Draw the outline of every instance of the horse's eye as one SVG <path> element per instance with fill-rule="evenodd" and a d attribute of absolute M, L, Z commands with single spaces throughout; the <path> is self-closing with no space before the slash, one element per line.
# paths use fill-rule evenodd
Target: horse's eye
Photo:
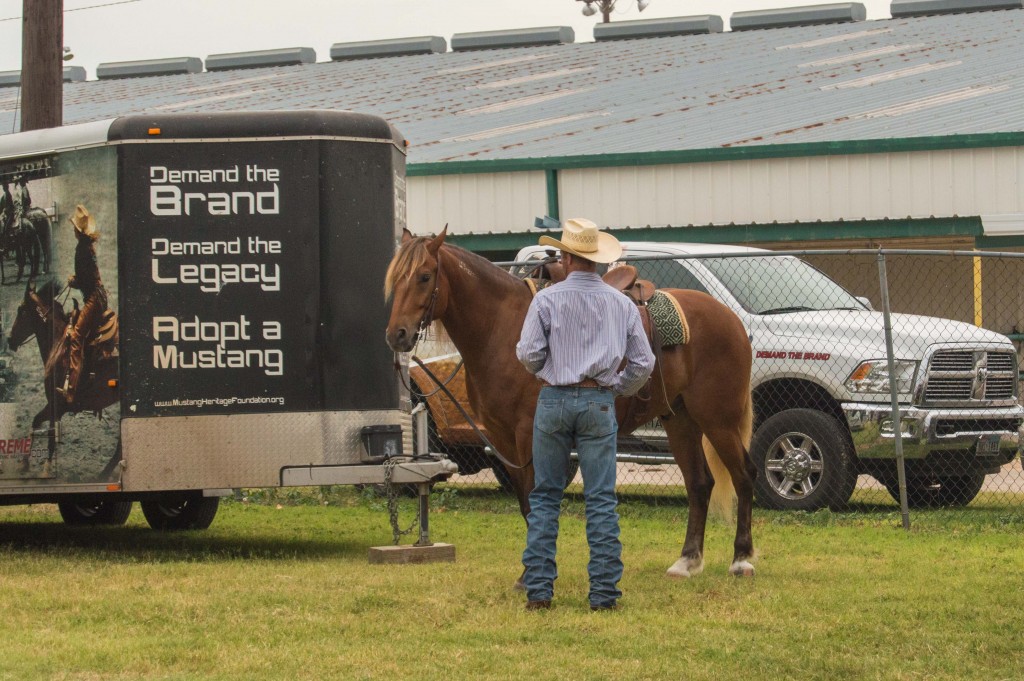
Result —
<path fill-rule="evenodd" d="M 420 283 L 425 283 L 429 281 L 431 276 L 430 273 L 422 273 L 419 279 Z"/>

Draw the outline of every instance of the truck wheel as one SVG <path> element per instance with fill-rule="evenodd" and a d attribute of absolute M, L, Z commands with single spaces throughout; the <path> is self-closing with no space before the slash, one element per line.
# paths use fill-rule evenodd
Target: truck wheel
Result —
<path fill-rule="evenodd" d="M 778 413 L 766 420 L 754 435 L 751 445 L 751 455 L 758 471 L 755 487 L 758 501 L 765 507 L 783 510 L 816 510 L 827 506 L 836 510 L 845 506 L 853 492 L 857 479 L 852 448 L 840 423 L 834 418 L 820 411 L 808 409 L 792 409 Z"/>
<path fill-rule="evenodd" d="M 508 493 L 515 493 L 515 489 L 511 477 L 503 464 L 498 461 L 494 461 L 491 466 L 492 471 L 499 484 L 501 490 Z M 579 462 L 575 460 L 570 460 L 570 463 L 566 487 L 571 484 L 579 469 Z"/>
<path fill-rule="evenodd" d="M 166 494 L 154 499 L 144 500 L 140 503 L 145 518 L 152 529 L 164 531 L 172 531 L 192 529 L 208 529 L 218 511 L 219 497 L 205 497 L 197 493 L 191 494 Z"/>
<path fill-rule="evenodd" d="M 97 501 L 83 501 L 79 502 L 67 501 L 58 502 L 58 508 L 63 521 L 70 526 L 97 526 L 106 525 L 117 526 L 125 524 L 132 509 L 132 502 L 125 501 L 99 500 Z"/>
<path fill-rule="evenodd" d="M 985 479 L 985 474 L 981 472 L 974 472 L 962 475 L 907 476 L 907 489 L 908 507 L 917 509 L 945 507 L 962 507 L 974 500 L 981 490 Z M 897 477 L 888 477 L 883 482 L 893 499 L 898 503 L 900 498 Z"/>

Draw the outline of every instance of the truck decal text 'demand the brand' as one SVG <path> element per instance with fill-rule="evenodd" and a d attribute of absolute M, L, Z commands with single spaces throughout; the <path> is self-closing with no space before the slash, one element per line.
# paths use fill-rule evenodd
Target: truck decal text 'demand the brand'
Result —
<path fill-rule="evenodd" d="M 778 359 L 820 361 L 828 361 L 831 357 L 831 353 L 800 351 L 766 350 L 757 350 L 755 356 L 759 359 Z"/>

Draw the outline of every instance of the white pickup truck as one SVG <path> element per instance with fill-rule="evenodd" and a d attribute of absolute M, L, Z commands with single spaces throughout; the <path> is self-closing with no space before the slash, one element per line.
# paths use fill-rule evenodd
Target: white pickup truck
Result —
<path fill-rule="evenodd" d="M 843 506 L 849 500 L 860 474 L 872 475 L 899 499 L 889 381 L 896 380 L 909 501 L 913 506 L 964 505 L 976 497 L 987 474 L 995 473 L 1017 455 L 1024 412 L 1018 401 L 1018 366 L 1015 348 L 1007 337 L 963 322 L 908 314 L 891 314 L 895 377 L 888 370 L 882 313 L 801 259 L 746 247 L 698 244 L 625 242 L 627 260 L 658 287 L 700 289 L 728 305 L 743 321 L 752 342 L 755 427 L 750 453 L 758 469 L 757 493 L 761 505 L 783 509 L 812 509 Z M 663 437 L 652 427 L 620 442 L 620 460 L 644 463 L 670 462 Z M 544 247 L 532 246 L 519 251 L 516 262 L 539 260 L 550 254 Z M 685 257 L 717 254 L 748 254 L 743 257 Z M 673 259 L 642 260 L 653 256 Z"/>

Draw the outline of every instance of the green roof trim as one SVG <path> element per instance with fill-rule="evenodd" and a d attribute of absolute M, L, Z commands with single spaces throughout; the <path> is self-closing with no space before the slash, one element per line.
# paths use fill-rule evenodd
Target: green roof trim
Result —
<path fill-rule="evenodd" d="M 1024 235 L 1013 235 L 1009 236 L 980 236 L 976 238 L 976 247 L 980 250 L 999 250 L 1005 248 L 1019 247 L 1024 246 Z"/>
<path fill-rule="evenodd" d="M 616 229 L 607 230 L 623 241 L 655 241 L 732 244 L 759 243 L 775 243 L 859 239 L 877 240 L 904 238 L 952 237 L 974 237 L 977 241 L 983 234 L 981 220 L 977 217 L 850 221 L 675 227 L 651 227 Z M 492 234 L 472 234 L 450 235 L 447 240 L 469 250 L 481 252 L 516 251 L 525 246 L 535 244 L 543 231 L 534 230 L 527 232 Z"/>
<path fill-rule="evenodd" d="M 408 164 L 406 172 L 408 176 L 423 176 L 484 173 L 535 171 L 565 169 L 683 164 L 779 158 L 911 152 L 1024 146 L 1024 131 L 958 135 L 800 143 L 792 144 L 756 145 L 699 149 L 586 155 L 443 162 Z"/>

